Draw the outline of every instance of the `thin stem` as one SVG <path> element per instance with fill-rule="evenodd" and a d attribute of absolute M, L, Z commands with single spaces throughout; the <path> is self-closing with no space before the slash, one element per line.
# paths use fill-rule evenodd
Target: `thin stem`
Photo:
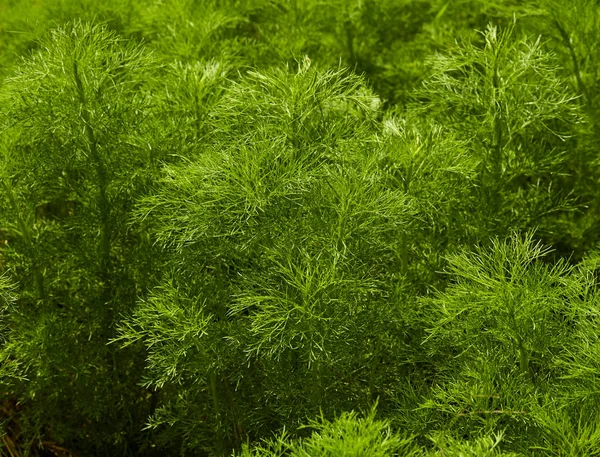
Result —
<path fill-rule="evenodd" d="M 557 19 L 555 19 L 554 22 L 569 52 L 573 65 L 574 73 L 577 83 L 578 87 L 578 91 L 583 97 L 586 103 L 589 104 L 590 102 L 589 93 L 587 87 L 583 81 L 581 74 L 581 71 L 578 59 L 570 36 L 568 33 Z"/>
<path fill-rule="evenodd" d="M 503 130 L 502 107 L 496 96 L 500 89 L 500 78 L 498 74 L 497 62 L 495 62 L 493 70 L 492 81 L 494 92 L 494 101 L 493 99 L 494 107 L 494 139 L 493 150 L 494 154 L 493 163 L 493 175 L 495 180 L 498 181 L 502 172 L 503 147 L 502 143 L 503 139 Z"/>
<path fill-rule="evenodd" d="M 105 288 L 108 277 L 111 247 L 110 203 L 107 194 L 108 177 L 106 169 L 98 149 L 98 143 L 90 121 L 90 115 L 87 105 L 84 88 L 79 74 L 77 60 L 73 61 L 73 71 L 78 93 L 81 111 L 81 117 L 84 123 L 84 129 L 88 142 L 90 156 L 94 165 L 99 186 L 98 204 L 100 211 L 101 227 L 100 242 L 99 246 L 101 261 L 101 274 L 105 282 Z"/>

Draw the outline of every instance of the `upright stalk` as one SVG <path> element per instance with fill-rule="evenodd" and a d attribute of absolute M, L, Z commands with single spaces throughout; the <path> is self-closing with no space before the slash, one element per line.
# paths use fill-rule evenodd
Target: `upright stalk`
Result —
<path fill-rule="evenodd" d="M 99 187 L 98 200 L 98 205 L 100 212 L 100 220 L 101 220 L 99 249 L 100 255 L 100 266 L 101 276 L 104 281 L 106 289 L 109 270 L 111 243 L 110 205 L 107 193 L 108 178 L 106 168 L 98 149 L 98 144 L 95 133 L 90 121 L 90 114 L 87 106 L 87 102 L 84 89 L 81 78 L 79 74 L 77 60 L 73 61 L 73 72 L 78 94 L 80 105 L 80 116 L 84 123 L 84 129 L 88 144 L 90 156 L 94 166 Z"/>
<path fill-rule="evenodd" d="M 503 139 L 503 130 L 502 107 L 496 96 L 500 89 L 500 78 L 498 74 L 497 63 L 495 63 L 493 71 L 492 82 L 494 97 L 493 101 L 494 105 L 493 140 L 493 176 L 495 181 L 498 182 L 502 172 L 503 147 L 502 143 Z"/>
<path fill-rule="evenodd" d="M 503 157 L 504 152 L 503 139 L 503 133 L 504 125 L 502 109 L 502 103 L 499 99 L 499 93 L 501 89 L 501 81 L 498 72 L 498 55 L 496 55 L 492 73 L 492 96 L 493 124 L 491 152 L 491 168 L 490 173 L 491 177 L 491 181 L 489 189 L 492 214 L 496 215 L 501 205 L 501 192 Z"/>
<path fill-rule="evenodd" d="M 578 92 L 583 96 L 584 101 L 588 104 L 590 103 L 589 93 L 587 87 L 583 81 L 581 74 L 581 71 L 578 58 L 574 48 L 572 40 L 568 32 L 564 28 L 558 20 L 555 20 L 554 22 L 569 52 L 573 66 L 574 75 L 576 79 L 578 88 Z"/>

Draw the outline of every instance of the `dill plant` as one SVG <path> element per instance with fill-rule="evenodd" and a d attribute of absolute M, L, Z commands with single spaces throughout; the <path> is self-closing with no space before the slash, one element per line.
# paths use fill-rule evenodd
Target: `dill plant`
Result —
<path fill-rule="evenodd" d="M 578 295 L 565 300 L 566 309 L 562 316 L 562 323 L 568 330 L 562 339 L 563 349 L 553 361 L 552 366 L 557 374 L 546 400 L 536 412 L 536 419 L 543 432 L 543 442 L 539 448 L 549 451 L 557 449 L 564 455 L 594 455 L 597 451 L 600 440 L 599 408 L 597 378 L 598 369 L 597 356 L 600 345 L 596 330 L 599 301 L 597 275 L 598 259 L 597 250 L 590 252 L 574 270 L 572 275 Z"/>
<path fill-rule="evenodd" d="M 429 439 L 432 446 L 425 447 L 418 444 L 413 436 L 406 436 L 395 432 L 387 421 L 375 419 L 375 407 L 364 418 L 354 412 L 342 414 L 331 422 L 322 416 L 317 420 L 312 420 L 302 428 L 313 429 L 312 434 L 304 438 L 294 439 L 284 430 L 272 438 L 250 447 L 245 445 L 240 453 L 233 454 L 242 457 L 277 457 L 290 456 L 299 457 L 316 456 L 320 457 L 333 456 L 395 456 L 400 455 L 410 457 L 458 456 L 489 457 L 497 456 L 516 457 L 523 454 L 503 451 L 500 447 L 503 439 L 502 433 L 488 435 L 467 441 L 450 437 L 443 433 L 432 434 Z"/>
<path fill-rule="evenodd" d="M 552 243 L 556 246 L 562 245 L 574 251 L 578 260 L 585 256 L 586 251 L 594 248 L 598 241 L 597 235 L 598 205 L 596 195 L 596 177 L 598 173 L 598 162 L 596 156 L 598 133 L 598 103 L 596 91 L 592 89 L 598 84 L 598 38 L 600 31 L 600 15 L 596 2 L 587 0 L 577 0 L 568 5 L 552 0 L 545 0 L 537 3 L 537 10 L 524 20 L 531 29 L 538 30 L 549 38 L 547 44 L 557 55 L 562 65 L 561 73 L 568 77 L 569 82 L 579 96 L 578 102 L 581 106 L 586 122 L 577 127 L 577 152 L 569 163 L 572 175 L 577 177 L 575 184 L 576 193 L 580 196 L 581 206 L 578 212 L 563 216 L 559 233 L 563 234 L 561 238 Z"/>
<path fill-rule="evenodd" d="M 120 314 L 129 309 L 143 283 L 151 247 L 144 247 L 143 234 L 130 232 L 126 221 L 137 194 L 147 189 L 160 150 L 152 149 L 150 93 L 145 82 L 156 67 L 153 59 L 139 47 L 128 43 L 101 26 L 78 22 L 54 30 L 31 56 L 23 59 L 12 77 L 2 87 L 2 229 L 7 241 L 1 252 L 11 277 L 17 284 L 20 308 L 9 315 L 10 329 L 1 352 L 19 365 L 20 380 L 8 383 L 7 390 L 28 405 L 18 419 L 31 448 L 42 435 L 70 445 L 112 453 L 134 444 L 127 441 L 140 431 L 135 429 L 149 409 L 148 393 L 136 386 L 141 362 L 139 351 L 118 351 L 108 343 Z"/>
<path fill-rule="evenodd" d="M 189 446 L 215 446 L 214 430 L 220 447 L 286 424 L 294 429 L 307 414 L 315 414 L 324 403 L 329 411 L 374 401 L 381 389 L 381 372 L 385 372 L 385 355 L 392 352 L 388 345 L 404 350 L 380 330 L 382 325 L 394 328 L 402 324 L 398 313 L 385 302 L 387 270 L 383 258 L 399 263 L 401 233 L 409 226 L 413 207 L 399 189 L 386 189 L 376 152 L 378 145 L 374 133 L 378 102 L 357 77 L 342 71 L 318 71 L 303 61 L 296 70 L 278 69 L 263 73 L 253 72 L 226 90 L 220 103 L 210 117 L 216 123 L 213 135 L 198 146 L 202 151 L 186 163 L 165 168 L 166 175 L 156 193 L 142 201 L 139 211 L 140 222 L 148 226 L 154 240 L 165 248 L 172 259 L 164 280 L 121 327 L 120 339 L 127 345 L 140 340 L 149 348 L 147 384 L 165 390 L 165 402 L 152 421 L 152 425 L 173 424 L 171 431 L 186 434 Z M 347 351 L 354 341 L 365 348 L 362 354 Z M 194 409 L 190 402 L 205 405 Z M 180 392 L 176 398 L 167 392 Z"/>
<path fill-rule="evenodd" d="M 568 141 L 577 131 L 574 127 L 582 121 L 575 94 L 560 76 L 551 56 L 542 47 L 540 39 L 533 41 L 516 37 L 512 26 L 503 30 L 490 26 L 482 34 L 483 42 L 481 46 L 471 43 L 464 43 L 452 52 L 435 56 L 432 60 L 432 75 L 416 93 L 418 104 L 414 108 L 426 116 L 431 116 L 460 139 L 468 141 L 468 147 L 480 163 L 477 184 L 481 219 L 473 223 L 490 234 L 504 234 L 515 228 L 544 228 L 545 221 L 549 219 L 550 228 L 557 214 L 574 210 L 576 204 L 568 194 L 573 185 L 568 164 L 576 158 L 578 153 L 576 143 Z"/>
<path fill-rule="evenodd" d="M 544 24 L 555 43 L 555 47 L 563 56 L 562 61 L 566 70 L 570 73 L 572 82 L 587 108 L 595 112 L 597 108 L 596 96 L 591 89 L 597 82 L 599 76 L 596 62 L 600 51 L 597 40 L 600 29 L 600 17 L 596 2 L 589 0 L 576 0 L 567 7 L 563 3 L 553 0 L 544 0 L 539 3 L 539 16 L 544 19 Z"/>
<path fill-rule="evenodd" d="M 287 455 L 297 457 L 320 456 L 318 457 L 337 456 L 357 457 L 370 455 L 380 457 L 396 455 L 400 452 L 407 457 L 422 455 L 419 448 L 413 444 L 411 437 L 401 437 L 394 433 L 387 422 L 375 419 L 375 407 L 363 418 L 354 412 L 342 414 L 333 421 L 329 421 L 322 415 L 316 420 L 312 420 L 302 428 L 313 429 L 312 435 L 300 440 L 292 440 L 285 430 L 274 439 L 267 440 L 263 445 L 257 445 L 252 449 L 245 447 L 239 455 L 243 457 L 274 457 Z"/>
<path fill-rule="evenodd" d="M 589 345 L 575 329 L 586 324 L 578 310 L 595 308 L 597 301 L 595 286 L 576 268 L 561 262 L 551 265 L 540 260 L 548 253 L 528 235 L 524 237 L 515 235 L 507 241 L 493 243 L 493 247 L 452 256 L 449 261 L 450 284 L 444 292 L 422 300 L 431 327 L 425 343 L 437 361 L 438 371 L 431 398 L 423 403 L 422 408 L 433 408 L 446 417 L 443 428 L 475 439 L 478 434 L 503 431 L 507 448 L 523 452 L 529 449 L 550 449 L 560 449 L 567 455 L 579 454 L 594 446 L 584 440 L 593 438 L 596 425 L 596 402 L 581 402 L 577 408 L 572 408 L 575 392 L 593 394 L 578 373 L 577 363 L 565 363 L 571 356 L 583 361 Z"/>
<path fill-rule="evenodd" d="M 244 16 L 246 9 L 244 2 L 234 1 L 221 2 L 213 0 L 199 2 L 186 0 L 165 0 L 167 1 L 134 2 L 131 6 L 132 13 L 126 31 L 135 36 L 143 36 L 149 45 L 157 51 L 159 55 L 169 60 L 175 59 L 188 63 L 206 59 L 217 58 L 223 62 L 239 61 L 238 55 L 243 49 L 239 42 L 240 38 L 236 31 L 246 20 Z"/>
<path fill-rule="evenodd" d="M 405 257 L 413 259 L 411 283 L 416 285 L 423 278 L 422 291 L 430 290 L 439 281 L 444 282 L 436 272 L 443 269 L 446 255 L 473 243 L 486 242 L 492 235 L 502 235 L 511 230 L 536 228 L 540 236 L 553 241 L 562 217 L 575 211 L 585 203 L 585 199 L 577 200 L 575 193 L 582 170 L 573 169 L 571 165 L 579 160 L 581 148 L 573 138 L 584 119 L 575 94 L 561 76 L 551 54 L 544 50 L 540 40 L 533 41 L 519 36 L 513 25 L 503 30 L 490 26 L 481 35 L 480 45 L 475 39 L 432 57 L 429 62 L 431 74 L 413 94 L 411 103 L 403 109 L 390 110 L 383 120 L 382 131 L 381 163 L 388 177 L 388 186 L 398 187 L 411 197 L 419 210 L 414 222 L 416 236 L 404 243 Z"/>

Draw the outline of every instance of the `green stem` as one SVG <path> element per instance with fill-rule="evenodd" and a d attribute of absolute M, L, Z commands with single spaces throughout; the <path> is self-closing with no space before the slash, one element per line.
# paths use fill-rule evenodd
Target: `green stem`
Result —
<path fill-rule="evenodd" d="M 558 20 L 554 20 L 555 25 L 557 28 L 569 52 L 573 65 L 574 74 L 577 82 L 578 88 L 578 92 L 582 95 L 584 100 L 588 104 L 590 103 L 589 94 L 587 87 L 583 81 L 581 74 L 581 71 L 579 63 L 572 41 L 571 37 Z"/>
<path fill-rule="evenodd" d="M 237 443 L 241 443 L 247 434 L 239 418 L 238 408 L 235 399 L 235 397 L 232 391 L 229 383 L 227 379 L 223 379 L 223 384 L 227 393 L 230 408 L 232 417 L 231 417 L 234 436 Z"/>
<path fill-rule="evenodd" d="M 592 101 L 589 90 L 583 80 L 579 61 L 570 35 L 561 24 L 557 18 L 554 22 L 565 45 L 569 52 L 573 66 L 573 70 L 577 85 L 577 91 L 581 96 L 582 104 L 587 111 L 591 120 L 596 118 Z M 585 168 L 585 161 L 579 153 L 577 156 L 577 166 L 579 173 L 584 175 L 588 172 Z M 593 123 L 594 129 L 597 133 L 597 123 Z"/>
<path fill-rule="evenodd" d="M 73 71 L 78 93 L 81 111 L 81 117 L 84 123 L 84 129 L 89 148 L 89 153 L 95 169 L 99 187 L 98 204 L 100 211 L 101 227 L 99 248 L 101 263 L 101 274 L 105 282 L 105 288 L 107 282 L 109 269 L 111 246 L 110 203 L 107 195 L 108 179 L 108 175 L 105 166 L 98 148 L 98 144 L 91 121 L 84 89 L 81 78 L 79 74 L 77 60 L 73 61 Z"/>
<path fill-rule="evenodd" d="M 491 181 L 487 186 L 487 201 L 489 205 L 488 209 L 493 217 L 498 214 L 501 204 L 501 195 L 503 159 L 504 148 L 503 141 L 503 135 L 504 125 L 501 100 L 498 100 L 501 87 L 500 75 L 498 73 L 498 55 L 496 55 L 492 73 L 492 93 L 491 108 L 493 115 L 493 125 L 491 151 L 491 161 L 488 173 Z"/>
<path fill-rule="evenodd" d="M 492 77 L 494 92 L 494 125 L 493 164 L 493 173 L 494 179 L 498 182 L 502 173 L 503 151 L 503 124 L 502 107 L 496 96 L 500 88 L 500 79 L 498 72 L 497 66 L 495 63 Z"/>

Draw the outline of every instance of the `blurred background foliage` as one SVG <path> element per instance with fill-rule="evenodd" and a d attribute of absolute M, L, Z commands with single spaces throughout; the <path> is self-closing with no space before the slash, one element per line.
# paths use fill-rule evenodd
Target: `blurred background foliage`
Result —
<path fill-rule="evenodd" d="M 600 145 L 600 5 L 597 0 L 171 0 L 0 0 L 0 413 L 3 454 L 39 456 L 374 456 L 597 455 L 600 444 L 599 353 L 600 172 L 597 152 Z"/>

